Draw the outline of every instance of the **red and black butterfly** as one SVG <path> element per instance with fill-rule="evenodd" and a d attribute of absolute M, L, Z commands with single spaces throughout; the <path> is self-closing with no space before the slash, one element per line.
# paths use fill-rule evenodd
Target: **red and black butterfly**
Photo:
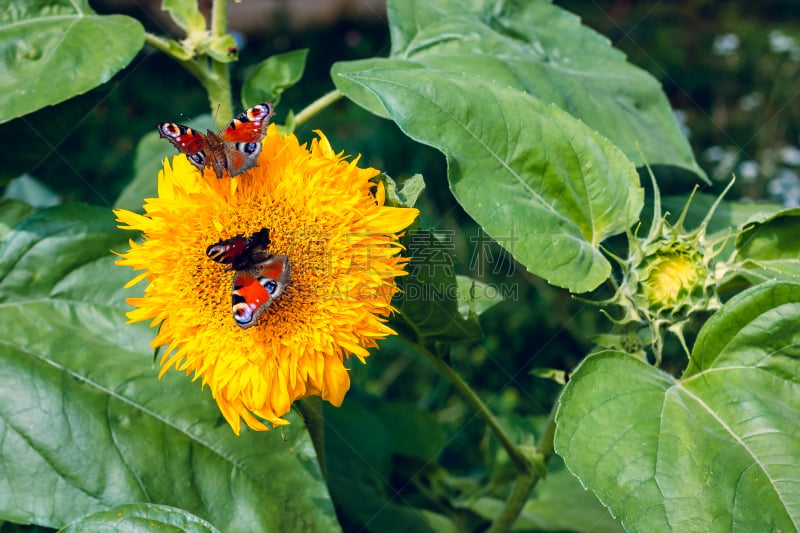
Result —
<path fill-rule="evenodd" d="M 291 266 L 287 255 L 272 255 L 266 251 L 270 243 L 269 229 L 263 228 L 249 237 L 238 235 L 230 239 L 222 240 L 208 247 L 206 251 L 207 256 L 213 260 L 230 266 L 235 272 L 232 291 L 232 311 L 235 322 L 243 329 L 256 325 L 259 317 L 267 307 L 284 292 L 285 288 L 291 283 Z"/>
<path fill-rule="evenodd" d="M 239 175 L 256 166 L 258 157 L 262 149 L 261 142 L 264 138 L 270 117 L 274 114 L 272 105 L 265 102 L 256 105 L 239 114 L 218 135 L 209 129 L 205 135 L 184 125 L 164 122 L 157 125 L 160 136 L 169 140 L 180 152 L 184 153 L 192 164 L 202 171 L 207 166 L 211 166 L 218 178 L 222 178 L 225 169 L 230 177 Z"/>

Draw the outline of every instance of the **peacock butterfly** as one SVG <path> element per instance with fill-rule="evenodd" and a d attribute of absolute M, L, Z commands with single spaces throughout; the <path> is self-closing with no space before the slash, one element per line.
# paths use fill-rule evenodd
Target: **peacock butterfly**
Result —
<path fill-rule="evenodd" d="M 258 156 L 262 149 L 261 142 L 265 135 L 270 117 L 274 114 L 272 104 L 264 102 L 256 105 L 239 114 L 218 135 L 210 130 L 203 134 L 186 126 L 174 123 L 163 122 L 156 126 L 161 137 L 168 140 L 182 153 L 186 154 L 189 161 L 201 171 L 207 166 L 211 166 L 218 178 L 222 178 L 225 169 L 230 177 L 239 175 L 256 166 Z"/>
<path fill-rule="evenodd" d="M 291 266 L 287 255 L 272 255 L 266 251 L 270 243 L 269 229 L 263 228 L 249 237 L 238 235 L 211 245 L 206 249 L 206 255 L 214 261 L 228 265 L 235 271 L 232 290 L 232 313 L 236 324 L 245 329 L 256 325 L 259 317 L 267 307 L 284 292 L 285 288 L 291 283 Z"/>

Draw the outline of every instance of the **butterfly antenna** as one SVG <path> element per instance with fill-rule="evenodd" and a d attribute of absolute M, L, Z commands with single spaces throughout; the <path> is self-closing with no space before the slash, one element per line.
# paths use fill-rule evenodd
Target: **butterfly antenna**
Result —
<path fill-rule="evenodd" d="M 221 104 L 220 102 L 217 106 L 216 110 L 215 110 L 212 122 L 214 128 L 216 128 L 217 124 L 217 117 L 218 117 L 221 106 Z"/>

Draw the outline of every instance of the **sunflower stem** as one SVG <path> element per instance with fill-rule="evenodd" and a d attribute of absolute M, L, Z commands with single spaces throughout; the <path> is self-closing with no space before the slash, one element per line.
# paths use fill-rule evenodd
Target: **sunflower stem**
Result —
<path fill-rule="evenodd" d="M 178 62 L 198 80 L 207 92 L 212 116 L 215 116 L 215 127 L 221 129 L 233 114 L 229 65 L 205 56 L 186 60 L 177 53 L 184 48 L 179 42 L 145 32 L 145 42 Z M 213 3 L 211 31 L 214 36 L 220 36 L 224 35 L 227 22 L 227 2 L 223 0 L 218 0 Z"/>
<path fill-rule="evenodd" d="M 501 511 L 486 531 L 486 533 L 500 533 L 510 531 L 514 523 L 518 517 L 533 488 L 538 480 L 538 477 L 532 472 L 519 473 L 510 494 Z"/>
<path fill-rule="evenodd" d="M 212 37 L 220 37 L 224 36 L 227 30 L 228 14 L 228 4 L 227 0 L 215 0 L 212 2 L 211 21 L 211 31 Z"/>
<path fill-rule="evenodd" d="M 496 436 L 505 449 L 518 472 L 523 472 L 529 470 L 530 466 L 528 461 L 516 446 L 486 405 L 469 385 L 456 373 L 454 369 L 424 346 L 417 345 L 416 348 L 432 362 L 437 368 L 456 388 L 462 395 L 467 402 L 486 423 Z"/>
<path fill-rule="evenodd" d="M 520 514 L 533 489 L 545 472 L 539 472 L 520 449 L 516 446 L 486 405 L 469 385 L 445 362 L 424 346 L 414 344 L 415 348 L 433 363 L 442 374 L 451 382 L 480 417 L 484 419 L 508 454 L 517 471 L 517 479 L 506 503 L 486 533 L 497 533 L 509 530 Z M 535 455 L 541 458 L 545 467 L 554 453 L 555 404 L 549 415 L 546 425 L 537 445 Z"/>
<path fill-rule="evenodd" d="M 317 99 L 302 110 L 295 116 L 294 123 L 294 127 L 295 129 L 309 121 L 314 116 L 337 101 L 344 96 L 340 91 L 335 89 Z"/>
<path fill-rule="evenodd" d="M 311 396 L 298 400 L 296 405 L 303 418 L 316 452 L 320 469 L 324 479 L 327 479 L 327 467 L 324 440 L 324 419 L 322 401 L 320 396 Z"/>
<path fill-rule="evenodd" d="M 505 503 L 504 507 L 488 529 L 486 533 L 497 533 L 509 531 L 521 512 L 533 489 L 542 476 L 531 467 L 528 471 L 519 473 L 511 493 Z M 541 456 L 546 467 L 554 453 L 554 440 L 556 403 L 549 414 L 547 422 L 536 449 L 536 455 Z"/>
<path fill-rule="evenodd" d="M 208 76 L 204 85 L 208 93 L 209 101 L 216 128 L 221 130 L 233 115 L 232 96 L 229 64 L 209 58 L 211 64 Z M 228 15 L 228 0 L 213 0 L 211 11 L 211 32 L 212 38 L 223 37 L 227 31 Z"/>
<path fill-rule="evenodd" d="M 212 115 L 214 118 L 215 127 L 220 131 L 234 115 L 233 111 L 230 78 L 230 71 L 227 63 L 220 62 L 212 59 L 212 63 L 209 76 L 204 84 L 207 92 Z"/>

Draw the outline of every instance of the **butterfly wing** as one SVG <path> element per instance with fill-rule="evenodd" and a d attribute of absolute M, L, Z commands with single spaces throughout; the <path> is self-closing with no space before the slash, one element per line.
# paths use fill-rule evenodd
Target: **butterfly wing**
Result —
<path fill-rule="evenodd" d="M 248 109 L 240 114 L 230 122 L 220 135 L 223 141 L 228 173 L 231 176 L 239 175 L 256 166 L 258 157 L 262 149 L 261 142 L 266 132 L 270 117 L 274 114 L 272 105 L 268 103 L 261 103 Z"/>
<path fill-rule="evenodd" d="M 270 293 L 273 300 L 281 296 L 285 289 L 291 282 L 291 265 L 287 255 L 282 255 L 278 256 L 274 255 L 270 255 L 266 260 L 255 265 L 253 270 L 257 272 L 257 276 L 262 284 Z"/>
<path fill-rule="evenodd" d="M 257 324 L 258 318 L 273 301 L 280 296 L 291 281 L 291 267 L 287 256 L 276 256 L 272 255 L 262 262 L 255 265 L 250 269 L 236 272 L 233 282 L 232 303 L 232 311 L 235 321 L 241 328 L 246 329 Z"/>
<path fill-rule="evenodd" d="M 272 105 L 268 103 L 261 103 L 252 107 L 241 113 L 230 122 L 220 135 L 224 141 L 232 143 L 251 143 L 260 142 L 264 137 L 270 118 L 274 113 Z"/>
<path fill-rule="evenodd" d="M 211 259 L 220 263 L 230 265 L 236 270 L 243 270 L 256 263 L 264 261 L 266 257 L 266 250 L 270 243 L 269 233 L 269 229 L 263 228 L 247 238 L 240 234 L 229 239 L 221 240 L 216 243 L 209 246 L 206 251 L 206 255 Z"/>
<path fill-rule="evenodd" d="M 157 129 L 161 137 L 167 139 L 177 148 L 179 152 L 186 154 L 190 162 L 202 171 L 207 162 L 206 147 L 206 136 L 201 133 L 186 126 L 174 123 L 163 122 L 157 125 Z"/>
<path fill-rule="evenodd" d="M 231 264 L 241 257 L 246 249 L 249 239 L 244 238 L 241 234 L 232 238 L 218 241 L 218 242 L 209 246 L 206 251 L 206 255 L 214 261 L 224 264 Z"/>

